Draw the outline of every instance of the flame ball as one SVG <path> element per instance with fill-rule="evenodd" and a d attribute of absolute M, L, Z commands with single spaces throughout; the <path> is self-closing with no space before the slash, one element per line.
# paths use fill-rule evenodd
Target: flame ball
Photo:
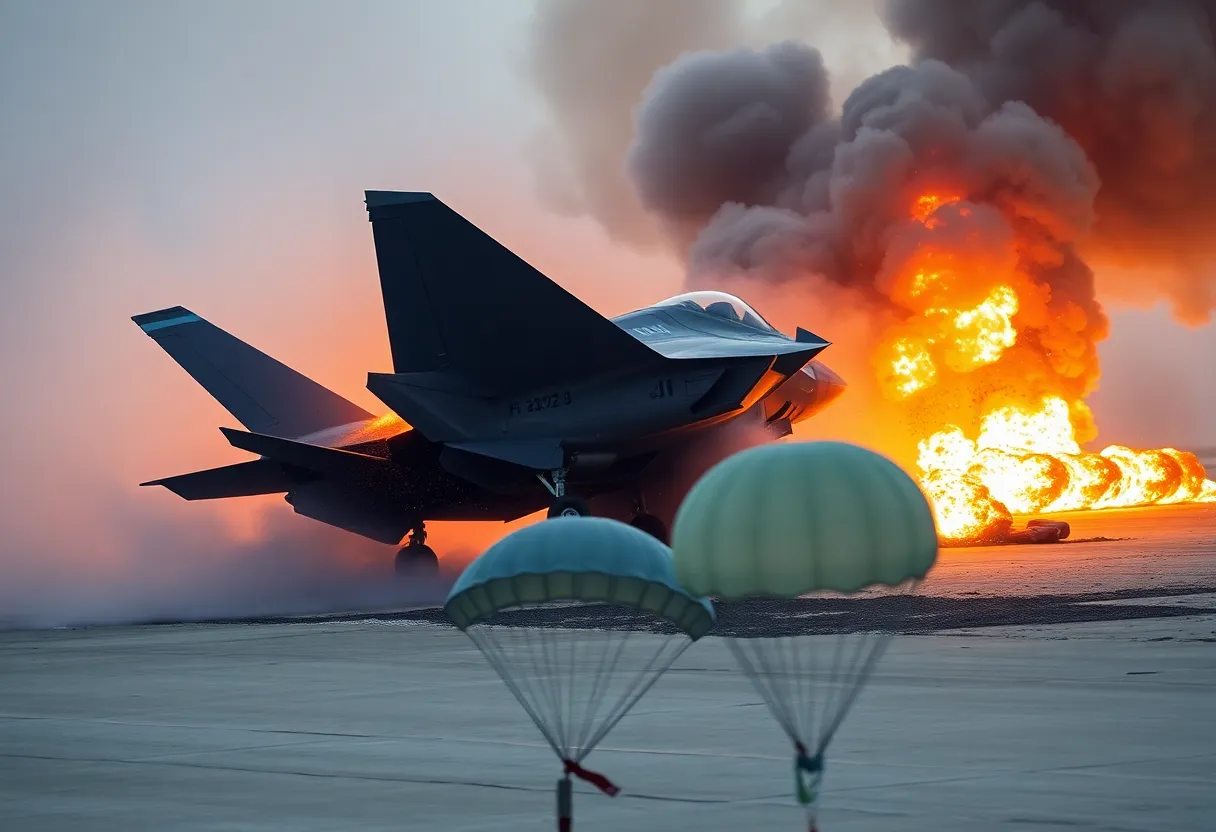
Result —
<path fill-rule="evenodd" d="M 854 592 L 877 584 L 892 586 L 925 576 L 937 557 L 938 539 L 931 508 L 916 482 L 889 459 L 853 444 L 822 441 L 785 443 L 757 447 L 735 454 L 711 468 L 691 489 L 676 516 L 672 540 L 677 580 L 691 593 L 730 599 L 759 596 L 794 597 L 816 591 Z"/>

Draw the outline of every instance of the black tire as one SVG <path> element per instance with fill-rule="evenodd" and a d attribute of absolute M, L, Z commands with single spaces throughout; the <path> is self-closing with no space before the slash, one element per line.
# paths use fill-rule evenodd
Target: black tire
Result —
<path fill-rule="evenodd" d="M 669 545 L 669 536 L 666 524 L 656 516 L 649 514 L 642 513 L 637 515 L 630 521 L 630 525 L 654 537 L 666 545 Z"/>
<path fill-rule="evenodd" d="M 434 551 L 426 545 L 411 545 L 400 548 L 395 559 L 395 572 L 398 577 L 416 578 L 433 576 L 438 573 L 438 558 Z"/>
<path fill-rule="evenodd" d="M 578 516 L 585 517 L 592 516 L 588 504 L 584 499 L 573 495 L 566 495 L 555 500 L 548 510 L 547 514 L 548 518 Z"/>

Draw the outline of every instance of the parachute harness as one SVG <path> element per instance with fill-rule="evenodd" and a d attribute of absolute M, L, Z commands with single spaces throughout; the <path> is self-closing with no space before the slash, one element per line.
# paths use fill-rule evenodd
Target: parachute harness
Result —
<path fill-rule="evenodd" d="M 594 786 L 608 796 L 615 796 L 619 793 L 620 789 L 602 774 L 586 769 L 573 759 L 563 758 L 564 772 L 568 781 L 570 774 Z"/>
<path fill-rule="evenodd" d="M 632 628 L 574 631 L 555 628 L 500 625 L 496 622 L 485 622 L 470 627 L 465 631 L 528 714 L 562 764 L 563 775 L 556 785 L 558 832 L 572 831 L 572 777 L 580 779 L 613 798 L 621 789 L 601 773 L 586 769 L 581 762 L 692 642 L 674 635 L 640 641 L 631 637 L 640 631 Z M 604 605 L 603 610 L 624 612 L 623 608 Z"/>
<path fill-rule="evenodd" d="M 795 747 L 796 752 L 794 765 L 795 777 L 795 789 L 798 802 L 804 806 L 812 806 L 818 798 L 818 788 L 823 772 L 823 760 L 822 753 L 817 753 L 813 756 L 808 755 L 805 746 L 800 742 L 796 742 Z"/>
<path fill-rule="evenodd" d="M 795 742 L 794 772 L 795 776 L 795 791 L 798 802 L 805 808 L 809 832 L 816 832 L 817 806 L 820 784 L 823 774 L 823 756 L 821 751 L 809 756 L 806 747 L 800 742 Z"/>
<path fill-rule="evenodd" d="M 760 638 L 728 637 L 726 641 L 740 667 L 764 700 L 773 716 L 794 745 L 795 796 L 799 804 L 805 808 L 809 832 L 815 832 L 819 793 L 823 776 L 825 751 L 861 692 L 894 635 L 889 631 L 860 631 L 837 635 L 831 648 L 823 650 L 829 636 Z"/>

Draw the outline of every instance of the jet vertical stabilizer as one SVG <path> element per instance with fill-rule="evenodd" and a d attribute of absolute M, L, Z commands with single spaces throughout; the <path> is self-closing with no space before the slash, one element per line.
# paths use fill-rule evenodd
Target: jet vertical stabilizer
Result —
<path fill-rule="evenodd" d="M 280 437 L 299 437 L 328 428 L 373 419 L 372 414 L 219 328 L 185 308 L 179 306 L 135 316 L 131 319 L 154 340 L 235 418 L 250 431 Z"/>
<path fill-rule="evenodd" d="M 589 307 L 429 193 L 367 191 L 366 202 L 373 231 L 394 368 L 397 373 L 444 371 L 504 390 L 519 390 L 596 373 L 615 373 L 661 363 L 662 357 Z"/>

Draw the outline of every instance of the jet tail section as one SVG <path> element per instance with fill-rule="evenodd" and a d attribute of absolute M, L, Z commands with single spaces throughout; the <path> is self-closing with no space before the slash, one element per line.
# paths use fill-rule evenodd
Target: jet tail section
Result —
<path fill-rule="evenodd" d="M 372 414 L 210 323 L 185 308 L 179 306 L 135 316 L 133 320 L 248 430 L 280 437 L 297 437 L 340 425 L 373 419 Z"/>
<path fill-rule="evenodd" d="M 490 384 L 500 391 L 527 388 L 589 374 L 662 361 L 658 354 L 569 293 L 429 193 L 367 191 L 366 201 L 373 232 L 395 373 L 452 372 Z"/>

